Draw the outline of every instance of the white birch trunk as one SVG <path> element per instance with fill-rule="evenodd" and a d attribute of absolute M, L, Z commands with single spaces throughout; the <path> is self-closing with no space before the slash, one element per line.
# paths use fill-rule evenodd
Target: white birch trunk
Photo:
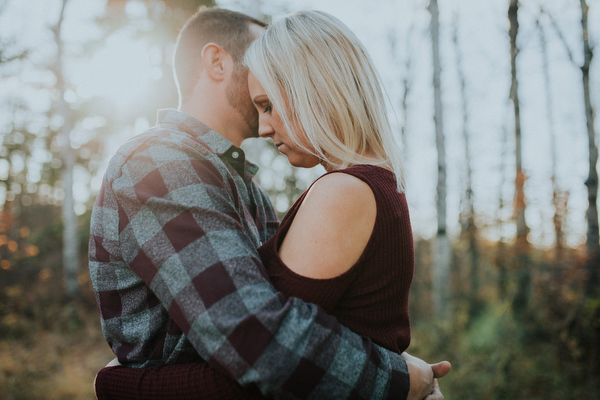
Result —
<path fill-rule="evenodd" d="M 430 0 L 428 8 L 431 15 L 431 22 L 430 26 L 432 42 L 434 99 L 434 116 L 438 165 L 437 194 L 436 206 L 437 210 L 437 226 L 435 262 L 433 272 L 433 291 L 435 311 L 437 317 L 442 319 L 448 317 L 450 293 L 449 281 L 451 258 L 451 247 L 447 236 L 446 211 L 446 165 L 443 122 L 443 109 L 441 95 L 441 69 L 439 45 L 439 10 L 437 0 Z"/>
<path fill-rule="evenodd" d="M 73 171 L 75 159 L 71 146 L 70 135 L 72 128 L 72 117 L 70 109 L 64 98 L 66 86 L 63 70 L 64 53 L 61 35 L 61 30 L 64 19 L 64 13 L 68 0 L 63 0 L 59 19 L 54 31 L 57 48 L 57 56 L 55 66 L 55 72 L 57 79 L 56 85 L 59 95 L 56 106 L 57 113 L 62 116 L 64 123 L 58 135 L 61 157 L 63 164 L 61 174 L 64 192 L 64 198 L 62 204 L 63 234 L 63 260 L 64 276 L 66 291 L 69 296 L 75 296 L 78 292 L 78 284 L 77 280 L 79 267 L 78 262 L 79 253 L 77 231 L 77 220 L 74 210 L 73 183 Z"/>

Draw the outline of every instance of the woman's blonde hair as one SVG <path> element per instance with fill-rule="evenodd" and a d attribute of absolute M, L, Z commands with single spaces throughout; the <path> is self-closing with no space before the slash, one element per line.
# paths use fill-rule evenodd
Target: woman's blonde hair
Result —
<path fill-rule="evenodd" d="M 351 30 L 335 17 L 321 11 L 305 11 L 290 14 L 269 26 L 266 32 L 251 44 L 245 55 L 244 61 L 264 89 L 274 107 L 279 111 L 285 128 L 296 145 L 337 168 L 344 168 L 357 164 L 373 164 L 390 168 L 395 174 L 399 192 L 404 190 L 404 172 L 400 148 L 393 135 L 388 116 L 380 79 L 366 50 Z M 304 131 L 312 149 L 307 148 L 298 139 L 298 126 Z"/>

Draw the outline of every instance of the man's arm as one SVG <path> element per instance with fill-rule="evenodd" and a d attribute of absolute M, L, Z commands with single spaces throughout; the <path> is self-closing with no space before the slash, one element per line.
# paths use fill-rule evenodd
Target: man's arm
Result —
<path fill-rule="evenodd" d="M 263 393 L 286 398 L 345 398 L 355 395 L 366 398 L 406 398 L 409 389 L 408 368 L 403 358 L 374 344 L 368 339 L 353 333 L 317 307 L 294 298 L 287 299 L 276 292 L 268 280 L 252 240 L 244 229 L 229 183 L 209 163 L 196 160 L 198 155 L 178 154 L 174 162 L 163 160 L 157 164 L 156 155 L 163 151 L 167 155 L 181 150 L 152 145 L 153 155 L 136 154 L 123 166 L 121 176 L 114 180 L 110 188 L 117 199 L 119 211 L 119 241 L 124 260 L 152 291 L 201 356 L 211 364 L 224 371 L 243 385 L 255 383 Z"/>

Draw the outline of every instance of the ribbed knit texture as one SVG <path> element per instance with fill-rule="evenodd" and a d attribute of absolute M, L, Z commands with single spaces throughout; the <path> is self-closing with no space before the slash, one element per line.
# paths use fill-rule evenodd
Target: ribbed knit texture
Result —
<path fill-rule="evenodd" d="M 404 193 L 397 193 L 395 175 L 386 169 L 369 165 L 357 165 L 347 169 L 330 172 L 350 174 L 366 182 L 371 188 L 375 197 L 377 209 L 376 220 L 371 237 L 360 259 L 349 271 L 333 279 L 313 279 L 301 276 L 288 269 L 279 258 L 278 250 L 307 192 L 302 195 L 289 211 L 283 220 L 277 233 L 258 250 L 272 281 L 276 288 L 288 297 L 298 297 L 307 302 L 318 304 L 327 312 L 335 316 L 341 324 L 385 347 L 400 353 L 406 349 L 410 343 L 410 326 L 408 308 L 408 298 L 414 270 L 414 246 L 407 203 Z"/>
<path fill-rule="evenodd" d="M 204 362 L 199 362 L 190 364 L 163 365 L 154 367 L 144 368 L 110 367 L 102 369 L 97 376 L 96 384 L 97 398 L 101 400 L 201 400 L 247 400 L 264 398 L 256 388 L 244 388 Z"/>

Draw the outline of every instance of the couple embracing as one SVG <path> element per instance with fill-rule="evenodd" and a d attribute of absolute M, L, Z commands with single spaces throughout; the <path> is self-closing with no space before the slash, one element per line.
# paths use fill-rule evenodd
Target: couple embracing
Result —
<path fill-rule="evenodd" d="M 95 384 L 98 399 L 346 399 L 443 399 L 436 380 L 451 369 L 447 362 L 430 365 L 404 352 L 410 342 L 408 300 L 414 267 L 414 251 L 408 209 L 404 193 L 402 158 L 392 135 L 379 78 L 364 47 L 346 26 L 329 14 L 314 11 L 293 13 L 269 26 L 244 14 L 216 8 L 203 8 L 181 29 L 174 56 L 174 72 L 180 96 L 180 110 L 160 110 L 157 125 L 125 143 L 110 162 L 92 214 L 89 254 L 89 266 L 105 336 L 118 360 L 99 372 Z M 293 166 L 312 167 L 321 164 L 328 171 L 299 198 L 280 224 L 268 196 L 252 179 L 258 168 L 246 159 L 240 143 L 258 135 L 271 139 Z"/>

